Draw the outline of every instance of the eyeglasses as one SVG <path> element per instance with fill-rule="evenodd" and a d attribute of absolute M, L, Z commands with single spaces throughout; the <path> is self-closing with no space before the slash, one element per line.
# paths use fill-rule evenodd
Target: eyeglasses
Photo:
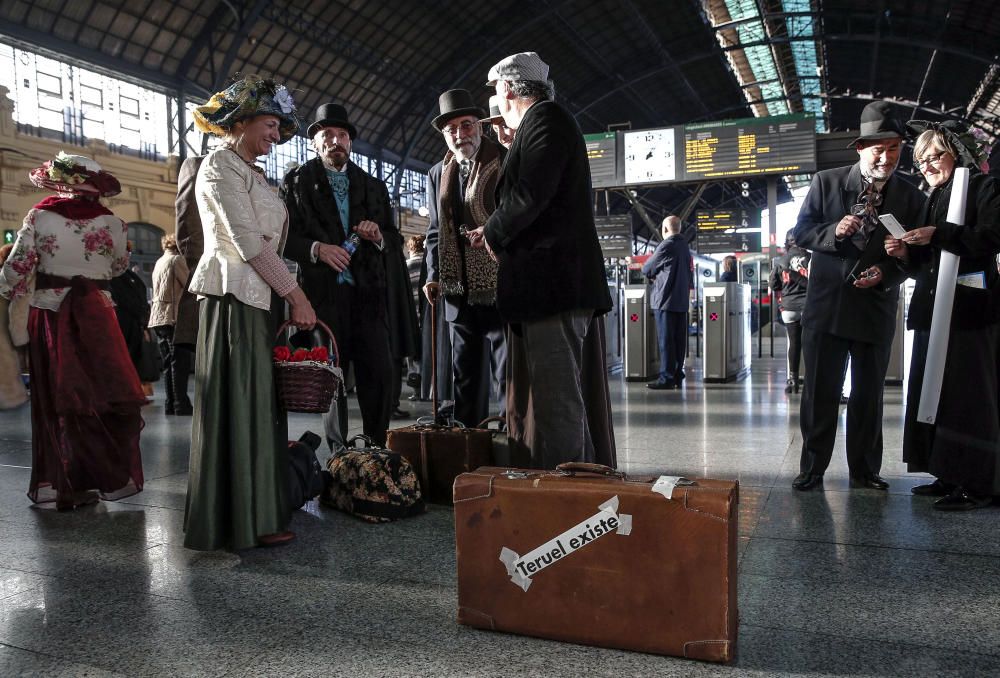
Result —
<path fill-rule="evenodd" d="M 939 154 L 925 156 L 923 159 L 915 160 L 914 164 L 918 169 L 922 170 L 930 165 L 939 166 L 941 159 L 948 153 L 944 152 L 937 153 Z"/>
<path fill-rule="evenodd" d="M 478 121 L 474 121 L 466 120 L 457 125 L 450 125 L 443 127 L 441 131 L 446 134 L 454 136 L 460 131 L 464 133 L 468 133 L 478 126 Z"/>

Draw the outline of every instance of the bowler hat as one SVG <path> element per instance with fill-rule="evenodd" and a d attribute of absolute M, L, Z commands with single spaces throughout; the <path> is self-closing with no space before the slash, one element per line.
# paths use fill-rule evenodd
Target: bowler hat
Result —
<path fill-rule="evenodd" d="M 320 105 L 317 110 L 314 122 L 307 128 L 307 134 L 310 138 L 314 136 L 319 129 L 327 127 L 339 127 L 347 130 L 350 138 L 353 140 L 357 135 L 357 130 L 354 125 L 349 122 L 347 112 L 344 106 L 334 103 L 326 103 Z"/>
<path fill-rule="evenodd" d="M 892 115 L 892 105 L 883 101 L 874 101 L 865 106 L 861 114 L 859 136 L 849 144 L 848 148 L 855 146 L 858 142 L 894 138 L 905 138 L 906 133 L 900 121 Z"/>
<path fill-rule="evenodd" d="M 440 131 L 447 122 L 453 118 L 470 115 L 481 119 L 485 114 L 483 109 L 474 103 L 471 93 L 464 89 L 452 89 L 440 95 L 439 100 L 439 106 L 440 114 L 431 121 L 432 126 Z"/>

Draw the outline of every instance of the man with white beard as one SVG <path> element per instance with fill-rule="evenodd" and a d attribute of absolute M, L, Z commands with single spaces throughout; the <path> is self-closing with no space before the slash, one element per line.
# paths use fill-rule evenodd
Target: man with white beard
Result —
<path fill-rule="evenodd" d="M 424 291 L 431 304 L 436 304 L 443 295 L 445 316 L 451 328 L 455 406 L 453 418 L 468 426 L 475 426 L 489 415 L 489 394 L 495 390 L 500 403 L 501 415 L 505 410 L 506 388 L 506 346 L 502 320 L 496 308 L 497 264 L 483 248 L 474 248 L 465 234 L 483 226 L 496 207 L 495 190 L 506 150 L 488 137 L 483 137 L 480 119 L 485 115 L 466 89 L 454 89 L 439 95 L 439 113 L 431 123 L 442 135 L 448 150 L 442 161 L 430 168 L 427 186 L 429 221 L 426 237 L 427 282 Z M 493 376 L 488 384 L 484 378 L 487 363 Z"/>

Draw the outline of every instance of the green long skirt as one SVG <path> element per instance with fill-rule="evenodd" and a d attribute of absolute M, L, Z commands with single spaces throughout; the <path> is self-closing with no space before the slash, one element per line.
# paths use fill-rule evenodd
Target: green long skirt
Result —
<path fill-rule="evenodd" d="M 273 340 L 270 312 L 243 304 L 230 295 L 206 298 L 200 301 L 198 340 L 196 355 L 194 413 L 188 490 L 185 518 L 185 546 L 196 550 L 239 549 L 257 546 L 259 536 L 285 531 L 292 515 L 287 499 L 287 422 L 277 406 L 271 357 Z"/>

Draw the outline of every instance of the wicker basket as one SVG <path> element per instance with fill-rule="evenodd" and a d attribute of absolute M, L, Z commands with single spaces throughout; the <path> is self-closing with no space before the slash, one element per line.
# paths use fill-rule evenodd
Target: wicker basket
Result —
<path fill-rule="evenodd" d="M 275 361 L 274 366 L 275 381 L 279 406 L 287 412 L 312 413 L 324 413 L 329 410 L 332 399 L 336 396 L 341 384 L 340 378 L 328 368 L 311 361 L 303 362 Z M 332 332 L 323 322 L 317 320 L 317 326 L 328 335 L 333 357 L 333 367 L 339 367 L 339 350 Z M 278 330 L 278 338 L 291 323 L 287 321 Z"/>

